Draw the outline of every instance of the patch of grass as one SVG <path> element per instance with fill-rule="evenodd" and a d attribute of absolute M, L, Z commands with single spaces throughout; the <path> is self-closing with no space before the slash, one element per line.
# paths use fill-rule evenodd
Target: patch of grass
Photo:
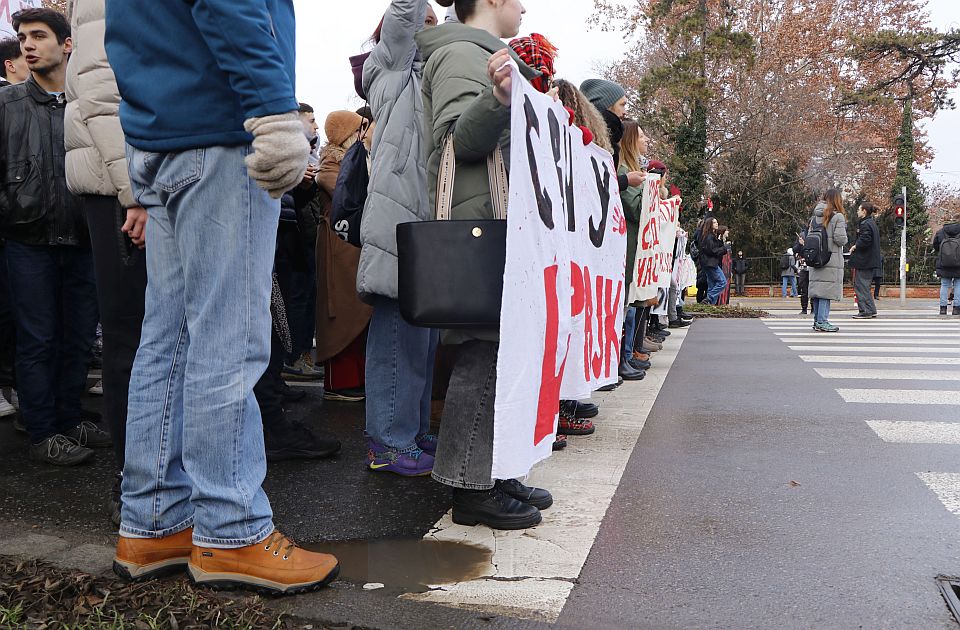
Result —
<path fill-rule="evenodd" d="M 42 628 L 52 630 L 196 630 L 213 628 L 231 630 L 282 630 L 291 626 L 292 621 L 269 610 L 258 595 L 227 599 L 207 590 L 197 589 L 185 578 L 136 584 L 60 569 L 39 561 L 20 561 L 0 556 L 0 629 Z"/>
<path fill-rule="evenodd" d="M 699 304 L 684 305 L 684 311 L 703 318 L 725 318 L 746 319 L 767 317 L 770 314 L 761 310 L 747 307 L 735 306 L 721 306 L 697 303 Z"/>

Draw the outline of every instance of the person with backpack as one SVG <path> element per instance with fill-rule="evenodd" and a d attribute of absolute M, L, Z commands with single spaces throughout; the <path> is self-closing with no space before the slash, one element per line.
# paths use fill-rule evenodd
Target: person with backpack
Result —
<path fill-rule="evenodd" d="M 360 230 L 361 251 L 356 283 L 357 293 L 374 308 L 366 348 L 366 432 L 368 436 L 367 465 L 371 470 L 409 476 L 430 475 L 438 440 L 430 431 L 433 374 L 439 336 L 437 331 L 408 325 L 399 312 L 398 291 L 397 224 L 433 219 L 433 211 L 428 198 L 426 167 L 423 155 L 423 99 L 421 85 L 424 61 L 415 39 L 417 33 L 437 25 L 438 18 L 427 0 L 393 0 L 372 38 L 375 46 L 364 65 L 362 87 L 378 125 L 373 139 L 371 181 Z"/>
<path fill-rule="evenodd" d="M 738 251 L 736 257 L 733 261 L 733 270 L 735 278 L 735 285 L 738 296 L 745 296 L 745 277 L 751 266 L 750 260 L 746 259 L 743 251 Z"/>
<path fill-rule="evenodd" d="M 785 253 L 781 256 L 780 263 L 780 270 L 782 285 L 782 298 L 788 298 L 787 289 L 789 283 L 791 290 L 790 297 L 796 298 L 798 296 L 796 276 L 796 259 L 793 248 L 788 248 Z"/>
<path fill-rule="evenodd" d="M 814 330 L 821 332 L 838 332 L 839 328 L 829 322 L 831 302 L 841 300 L 843 296 L 843 248 L 847 242 L 847 226 L 844 210 L 842 195 L 838 189 L 832 188 L 825 193 L 823 200 L 816 207 L 805 239 L 803 253 L 809 268 L 809 288 L 814 317 Z"/>
<path fill-rule="evenodd" d="M 951 289 L 953 296 L 953 305 L 952 312 L 954 316 L 960 315 L 960 216 L 946 223 L 936 234 L 933 244 L 934 250 L 938 252 L 937 265 L 937 273 L 941 280 L 940 301 L 940 315 L 947 315 L 947 308 Z"/>
<path fill-rule="evenodd" d="M 486 157 L 498 150 L 509 157 L 511 137 L 510 118 L 512 68 L 506 63 L 512 56 L 526 81 L 538 76 L 502 40 L 517 36 L 524 11 L 518 0 L 495 2 L 483 0 L 437 0 L 442 7 L 454 6 L 462 24 L 450 23 L 421 31 L 415 38 L 425 62 L 423 77 L 424 118 L 430 198 L 437 200 L 437 184 L 445 143 L 453 140 L 456 151 L 456 171 L 450 213 L 452 219 L 495 219 Z M 552 496 L 545 490 L 529 488 L 514 479 L 492 479 L 494 414 L 499 343 L 499 329 L 443 331 L 443 344 L 456 347 L 456 355 L 442 417 L 441 430 L 432 475 L 434 480 L 453 489 L 452 520 L 466 526 L 482 524 L 494 529 L 526 529 L 542 522 L 540 511 L 552 505 Z M 482 265 L 487 261 L 471 260 L 463 264 Z"/>
<path fill-rule="evenodd" d="M 316 361 L 324 365 L 324 399 L 342 402 L 362 402 L 365 397 L 365 332 L 371 319 L 371 308 L 361 301 L 355 289 L 361 252 L 356 242 L 350 243 L 351 234 L 357 239 L 360 229 L 356 214 L 350 215 L 343 210 L 348 206 L 355 210 L 359 201 L 352 199 L 358 195 L 356 179 L 366 191 L 367 164 L 364 154 L 374 132 L 361 114 L 344 110 L 330 113 L 324 121 L 324 131 L 327 141 L 321 149 L 318 177 L 319 224 L 317 230 L 316 263 L 317 292 L 316 303 Z M 363 158 L 357 163 L 347 158 Z M 336 208 L 335 200 L 342 204 Z"/>
<path fill-rule="evenodd" d="M 859 312 L 853 319 L 869 319 L 877 317 L 877 310 L 871 289 L 876 270 L 882 266 L 880 248 L 880 233 L 874 217 L 876 206 L 869 202 L 863 202 L 857 210 L 859 220 L 856 243 L 849 249 L 850 255 L 849 263 L 854 275 L 854 286 Z"/>
<path fill-rule="evenodd" d="M 806 234 L 806 229 L 802 232 L 797 234 L 797 240 L 793 247 L 794 253 L 797 263 L 797 274 L 798 290 L 801 302 L 801 310 L 800 315 L 807 315 L 809 303 L 809 268 L 803 255 L 803 250 Z"/>
<path fill-rule="evenodd" d="M 708 283 L 706 298 L 706 303 L 716 305 L 727 284 L 726 276 L 720 266 L 723 257 L 726 253 L 726 247 L 718 235 L 718 224 L 716 219 L 711 216 L 706 218 L 700 232 L 698 244 L 700 265 L 705 274 Z"/>

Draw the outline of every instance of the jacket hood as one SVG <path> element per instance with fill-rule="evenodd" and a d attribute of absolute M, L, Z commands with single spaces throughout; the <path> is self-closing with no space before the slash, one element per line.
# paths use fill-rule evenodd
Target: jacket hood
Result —
<path fill-rule="evenodd" d="M 821 201 L 817 205 L 814 211 L 814 216 L 822 218 L 824 215 L 825 210 L 827 206 L 826 202 Z"/>
<path fill-rule="evenodd" d="M 960 236 L 960 221 L 954 221 L 948 222 L 944 225 L 944 231 L 948 236 L 952 238 Z"/>
<path fill-rule="evenodd" d="M 415 37 L 424 62 L 428 61 L 431 55 L 447 45 L 462 42 L 473 43 L 492 54 L 502 49 L 508 49 L 512 57 L 518 64 L 522 75 L 528 80 L 532 80 L 542 75 L 538 72 L 532 69 L 518 57 L 516 53 L 501 40 L 484 30 L 458 23 L 446 23 L 438 26 L 421 30 Z"/>

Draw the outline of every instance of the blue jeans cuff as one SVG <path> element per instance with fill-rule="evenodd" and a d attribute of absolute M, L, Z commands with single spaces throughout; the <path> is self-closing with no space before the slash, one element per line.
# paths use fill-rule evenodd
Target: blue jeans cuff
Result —
<path fill-rule="evenodd" d="M 156 531 L 144 530 L 127 526 L 121 520 L 120 535 L 127 538 L 150 539 L 154 539 L 163 538 L 177 534 L 193 526 L 194 519 L 192 516 L 182 522 L 172 527 Z"/>
<path fill-rule="evenodd" d="M 276 529 L 272 521 L 268 526 L 256 534 L 249 537 L 240 539 L 218 538 L 211 538 L 198 535 L 194 532 L 193 541 L 196 546 L 208 548 L 227 549 L 232 549 L 245 547 L 257 544 L 261 542 L 271 535 Z"/>

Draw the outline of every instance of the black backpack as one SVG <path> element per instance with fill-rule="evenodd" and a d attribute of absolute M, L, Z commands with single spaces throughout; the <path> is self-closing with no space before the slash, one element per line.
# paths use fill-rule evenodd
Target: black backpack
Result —
<path fill-rule="evenodd" d="M 360 230 L 363 211 L 367 198 L 370 176 L 367 163 L 368 153 L 362 139 L 358 139 L 346 152 L 341 163 L 332 201 L 331 220 L 331 227 L 340 238 L 357 247 L 361 247 Z M 366 129 L 365 125 L 361 134 L 361 138 Z"/>
<path fill-rule="evenodd" d="M 946 237 L 942 242 L 940 246 L 940 250 L 938 262 L 938 266 L 942 269 L 960 268 L 960 236 L 954 237 Z"/>
<path fill-rule="evenodd" d="M 829 243 L 829 238 L 825 226 L 816 224 L 815 220 L 812 220 L 805 239 L 802 251 L 802 256 L 808 266 L 814 268 L 821 268 L 826 266 L 830 261 L 832 254 Z"/>
<path fill-rule="evenodd" d="M 786 271 L 792 267 L 792 262 L 789 254 L 783 254 L 780 261 L 780 267 L 781 271 Z"/>

